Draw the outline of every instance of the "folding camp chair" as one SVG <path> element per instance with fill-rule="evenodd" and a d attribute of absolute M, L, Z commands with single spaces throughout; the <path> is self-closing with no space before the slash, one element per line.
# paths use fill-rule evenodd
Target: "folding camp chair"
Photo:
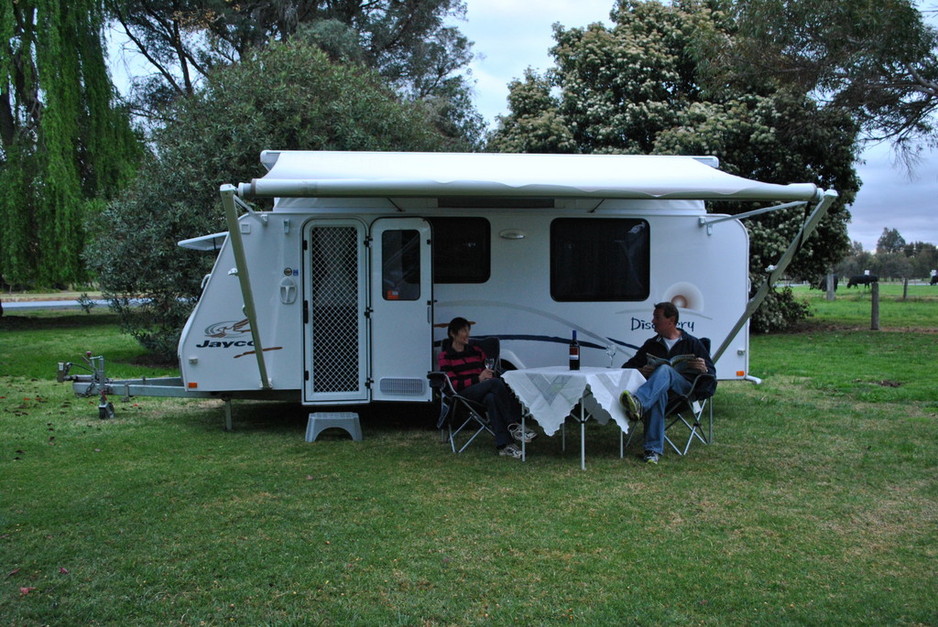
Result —
<path fill-rule="evenodd" d="M 686 455 L 695 439 L 706 445 L 712 441 L 713 429 L 713 407 L 711 395 L 708 388 L 715 377 L 707 373 L 701 373 L 695 378 L 689 391 L 685 395 L 672 394 L 665 411 L 665 441 L 680 455 Z M 701 421 L 706 416 L 708 423 L 705 434 Z"/>
<path fill-rule="evenodd" d="M 441 439 L 448 440 L 453 453 L 461 453 L 482 433 L 487 431 L 494 437 L 485 406 L 462 396 L 455 391 L 448 376 L 443 371 L 433 371 L 428 373 L 429 382 L 439 405 L 439 417 L 436 425 L 441 434 Z M 496 360 L 495 371 L 499 373 L 499 341 L 497 337 L 476 339 L 470 337 L 470 344 L 478 345 L 487 356 Z M 442 349 L 447 350 L 451 341 L 447 338 L 443 340 Z M 457 442 L 461 434 L 469 436 L 462 444 Z"/>
<path fill-rule="evenodd" d="M 672 392 L 665 410 L 665 441 L 679 455 L 686 455 L 695 439 L 706 445 L 713 441 L 713 408 L 710 390 L 714 377 L 708 373 L 700 373 L 693 380 L 690 388 L 686 394 L 677 394 Z M 624 445 L 620 442 L 620 448 L 628 447 L 635 434 L 635 429 L 631 429 Z M 699 338 L 709 353 L 710 347 L 710 338 Z M 701 422 L 705 417 L 708 421 L 706 433 Z"/>

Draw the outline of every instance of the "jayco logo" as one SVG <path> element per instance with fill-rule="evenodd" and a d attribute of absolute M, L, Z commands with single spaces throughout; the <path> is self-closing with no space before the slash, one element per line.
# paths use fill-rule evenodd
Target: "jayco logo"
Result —
<path fill-rule="evenodd" d="M 254 345 L 253 341 L 249 340 L 221 341 L 216 341 L 204 340 L 201 344 L 197 344 L 194 348 L 219 348 L 242 347 L 253 347 Z"/>
<path fill-rule="evenodd" d="M 250 333 L 250 326 L 247 318 L 239 321 L 226 321 L 213 323 L 205 328 L 204 333 L 207 338 L 217 338 L 215 339 L 207 339 L 194 347 L 199 348 L 220 348 L 243 347 L 254 347 L 253 341 L 248 339 L 238 339 L 226 340 L 220 338 L 226 338 L 232 336 L 242 336 Z"/>
<path fill-rule="evenodd" d="M 251 331 L 248 319 L 243 319 L 239 321 L 226 321 L 213 323 L 205 328 L 204 333 L 206 337 L 217 338 L 221 338 L 233 335 L 239 335 L 247 333 Z"/>
<path fill-rule="evenodd" d="M 633 331 L 638 330 L 653 331 L 653 327 L 650 321 L 633 317 L 631 320 L 631 330 Z M 694 332 L 695 325 L 695 321 L 680 321 L 677 326 L 682 329 L 692 333 Z"/>

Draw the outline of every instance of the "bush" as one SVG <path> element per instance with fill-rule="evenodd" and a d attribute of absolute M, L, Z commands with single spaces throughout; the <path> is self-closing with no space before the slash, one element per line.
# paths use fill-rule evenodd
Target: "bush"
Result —
<path fill-rule="evenodd" d="M 790 287 L 785 286 L 781 291 L 770 290 L 765 299 L 753 315 L 750 322 L 750 330 L 756 333 L 768 333 L 789 330 L 807 318 L 810 314 L 809 306 L 803 301 L 796 299 Z"/>
<path fill-rule="evenodd" d="M 199 293 L 201 279 L 211 268 L 213 256 L 177 247 L 177 241 L 227 229 L 217 189 L 221 184 L 246 181 L 264 174 L 257 155 L 264 149 L 349 150 L 442 150 L 448 141 L 433 127 L 428 110 L 419 103 L 403 103 L 370 71 L 358 66 L 334 64 L 314 45 L 295 43 L 274 45 L 239 64 L 216 70 L 197 94 L 178 103 L 166 116 L 173 121 L 153 135 L 154 156 L 145 164 L 135 183 L 97 218 L 91 228 L 95 238 L 87 253 L 88 264 L 97 271 L 102 289 L 120 315 L 123 329 L 163 359 L 174 359 L 180 331 Z M 131 306 L 130 298 L 143 298 L 143 306 Z"/>

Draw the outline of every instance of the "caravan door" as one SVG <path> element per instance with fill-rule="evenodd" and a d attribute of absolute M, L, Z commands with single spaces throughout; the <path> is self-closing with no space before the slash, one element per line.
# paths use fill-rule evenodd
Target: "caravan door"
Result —
<path fill-rule="evenodd" d="M 351 219 L 312 220 L 304 227 L 304 383 L 303 402 L 309 404 L 347 403 L 368 402 L 366 298 L 367 258 L 365 252 L 366 226 L 360 221 Z"/>
<path fill-rule="evenodd" d="M 373 222 L 371 236 L 371 289 L 372 399 L 384 401 L 425 401 L 431 399 L 427 376 L 433 365 L 431 241 L 429 224 L 421 218 L 383 218 Z"/>

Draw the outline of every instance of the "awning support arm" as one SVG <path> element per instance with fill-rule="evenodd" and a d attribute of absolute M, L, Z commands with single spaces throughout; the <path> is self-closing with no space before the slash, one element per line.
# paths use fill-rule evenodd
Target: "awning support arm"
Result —
<path fill-rule="evenodd" d="M 803 224 L 798 234 L 794 237 L 786 251 L 782 255 L 776 265 L 767 268 L 768 273 L 764 281 L 749 301 L 745 310 L 724 341 L 711 358 L 716 362 L 729 346 L 739 331 L 746 323 L 762 303 L 771 288 L 786 270 L 794 256 L 802 246 L 805 241 L 813 234 L 822 218 L 826 215 L 827 211 L 838 195 L 835 190 L 828 190 L 823 193 L 823 197 Z"/>
<path fill-rule="evenodd" d="M 712 235 L 712 225 L 720 222 L 732 220 L 739 220 L 770 212 L 782 210 L 794 207 L 798 207 L 806 205 L 809 201 L 797 201 L 776 205 L 738 214 L 718 217 L 699 217 L 699 226 L 706 226 L 708 235 Z"/>
<path fill-rule="evenodd" d="M 233 198 L 234 202 L 253 218 L 258 221 L 261 225 L 266 227 L 268 223 L 268 212 L 261 212 L 255 211 L 253 206 L 236 195 Z"/>
<path fill-rule="evenodd" d="M 250 280 L 249 270 L 244 249 L 244 245 L 239 225 L 236 204 L 245 205 L 236 198 L 237 189 L 232 185 L 227 184 L 220 187 L 220 193 L 228 227 L 228 236 L 231 241 L 238 278 L 243 298 L 244 312 L 248 320 L 254 346 L 254 351 L 260 375 L 261 389 L 271 389 L 267 371 Z"/>

